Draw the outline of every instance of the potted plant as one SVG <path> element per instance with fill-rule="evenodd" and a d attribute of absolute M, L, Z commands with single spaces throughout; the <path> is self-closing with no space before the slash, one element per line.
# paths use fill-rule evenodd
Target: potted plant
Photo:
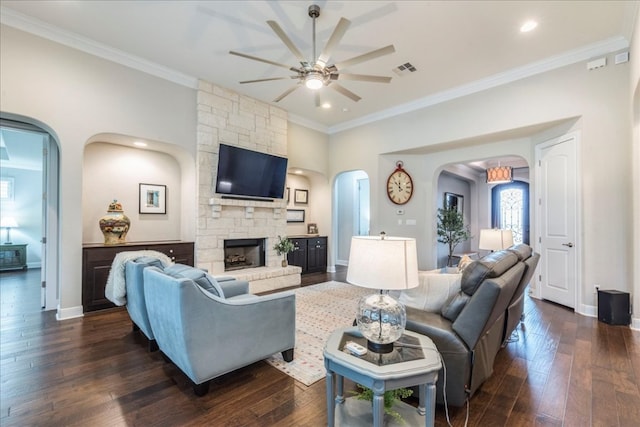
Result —
<path fill-rule="evenodd" d="M 384 413 L 394 418 L 400 423 L 404 423 L 404 420 L 399 412 L 393 409 L 393 405 L 402 398 L 406 398 L 412 395 L 413 391 L 405 388 L 400 388 L 398 389 L 385 391 L 383 396 L 384 402 Z M 374 394 L 372 390 L 359 384 L 356 384 L 359 390 L 350 392 L 359 400 L 364 400 L 372 402 Z"/>
<path fill-rule="evenodd" d="M 448 245 L 448 255 L 447 266 L 451 266 L 452 258 L 455 247 L 461 242 L 468 240 L 471 236 L 469 226 L 465 226 L 462 213 L 458 212 L 457 207 L 447 207 L 443 208 L 439 208 L 437 218 L 437 228 L 438 242 L 443 243 Z"/>
<path fill-rule="evenodd" d="M 278 256 L 282 255 L 283 257 L 282 263 L 282 267 L 287 267 L 287 260 L 286 255 L 294 250 L 294 246 L 292 242 L 287 237 L 283 238 L 278 235 L 278 242 L 274 245 L 273 249 L 276 250 Z"/>

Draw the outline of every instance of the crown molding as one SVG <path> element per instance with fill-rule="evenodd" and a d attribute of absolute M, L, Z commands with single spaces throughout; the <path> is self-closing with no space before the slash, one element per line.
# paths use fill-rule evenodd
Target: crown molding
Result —
<path fill-rule="evenodd" d="M 155 63 L 95 41 L 17 12 L 5 7 L 0 7 L 0 23 L 35 35 L 113 62 L 189 88 L 198 89 L 198 79 L 194 77 Z"/>
<path fill-rule="evenodd" d="M 587 60 L 621 50 L 629 48 L 629 41 L 623 37 L 614 37 L 551 57 L 520 67 L 515 68 L 442 92 L 388 109 L 330 127 L 328 133 L 333 134 L 350 129 L 410 112 L 476 93 L 502 85 Z"/>
<path fill-rule="evenodd" d="M 451 89 L 349 121 L 328 127 L 317 122 L 292 114 L 288 115 L 290 121 L 299 125 L 331 135 L 340 132 L 456 99 L 519 80 L 604 55 L 629 48 L 629 41 L 623 36 L 608 39 L 539 61 L 509 70 Z M 198 79 L 194 77 L 130 54 L 25 15 L 4 7 L 0 6 L 0 23 L 13 27 L 125 66 L 193 89 L 198 89 Z"/>
<path fill-rule="evenodd" d="M 300 116 L 294 114 L 288 113 L 288 120 L 293 123 L 321 132 L 327 134 L 329 133 L 329 127 L 326 126 L 319 123 Z"/>

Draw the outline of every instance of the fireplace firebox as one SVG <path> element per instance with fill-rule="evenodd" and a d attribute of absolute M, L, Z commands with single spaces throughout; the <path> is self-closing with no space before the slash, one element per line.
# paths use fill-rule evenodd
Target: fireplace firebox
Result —
<path fill-rule="evenodd" d="M 224 259 L 225 271 L 228 271 L 265 266 L 265 238 L 253 238 L 249 239 L 229 239 L 224 241 Z"/>

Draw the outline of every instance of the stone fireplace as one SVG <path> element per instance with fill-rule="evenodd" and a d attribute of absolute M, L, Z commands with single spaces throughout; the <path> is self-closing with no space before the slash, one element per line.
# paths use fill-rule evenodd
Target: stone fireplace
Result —
<path fill-rule="evenodd" d="M 230 271 L 248 268 L 262 267 L 265 266 L 265 238 L 257 238 L 253 239 L 225 239 L 223 244 L 224 246 L 224 271 Z"/>
<path fill-rule="evenodd" d="M 198 190 L 198 221 L 196 231 L 196 261 L 198 267 L 207 269 L 212 275 L 230 275 L 249 282 L 251 293 L 262 292 L 299 285 L 301 269 L 296 266 L 281 267 L 281 258 L 272 247 L 278 236 L 287 236 L 286 208 L 287 200 L 277 199 L 272 201 L 232 199 L 223 198 L 215 193 L 215 180 L 218 163 L 219 144 L 223 143 L 265 153 L 287 157 L 287 114 L 284 110 L 203 81 L 199 81 L 197 100 L 198 122 L 197 136 Z M 253 250 L 237 244 L 227 248 L 226 241 L 245 240 L 255 240 L 255 236 L 262 236 L 262 255 L 255 259 Z M 240 266 L 241 262 L 250 262 L 251 265 Z"/>

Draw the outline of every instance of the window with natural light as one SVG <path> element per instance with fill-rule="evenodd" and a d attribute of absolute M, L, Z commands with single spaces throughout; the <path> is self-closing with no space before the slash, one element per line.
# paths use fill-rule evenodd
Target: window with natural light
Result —
<path fill-rule="evenodd" d="M 499 229 L 511 229 L 513 232 L 514 244 L 523 243 L 524 217 L 523 213 L 524 209 L 524 191 L 520 188 L 507 188 L 500 191 L 500 215 L 499 213 L 500 221 Z"/>

